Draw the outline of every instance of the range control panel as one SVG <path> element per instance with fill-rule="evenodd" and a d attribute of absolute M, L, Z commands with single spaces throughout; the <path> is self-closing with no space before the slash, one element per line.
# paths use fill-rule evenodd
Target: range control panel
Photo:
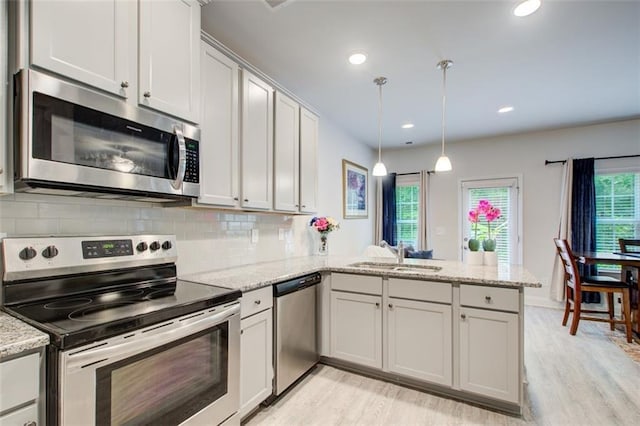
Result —
<path fill-rule="evenodd" d="M 88 237 L 33 237 L 5 238 L 2 242 L 2 257 L 4 280 L 15 280 L 42 276 L 72 273 L 76 270 L 94 271 L 175 262 L 177 255 L 175 245 L 176 239 L 174 235 L 135 235 L 136 236 Z"/>
<path fill-rule="evenodd" d="M 121 256 L 129 256 L 133 255 L 133 242 L 129 239 L 124 240 L 112 240 L 90 241 L 81 241 L 83 256 L 84 259 L 93 258 L 99 258 Z"/>

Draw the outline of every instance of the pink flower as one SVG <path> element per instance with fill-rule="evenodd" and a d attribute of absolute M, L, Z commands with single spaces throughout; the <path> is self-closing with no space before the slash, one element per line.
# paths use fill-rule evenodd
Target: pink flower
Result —
<path fill-rule="evenodd" d="M 501 211 L 499 208 L 491 206 L 489 210 L 485 213 L 487 221 L 491 222 L 501 217 Z"/>
<path fill-rule="evenodd" d="M 479 213 L 478 209 L 473 209 L 468 212 L 468 220 L 472 223 L 477 223 L 479 219 Z"/>
<path fill-rule="evenodd" d="M 322 232 L 327 230 L 328 224 L 328 220 L 327 222 L 326 218 L 322 217 L 323 218 L 318 218 L 314 225 L 318 231 Z"/>
<path fill-rule="evenodd" d="M 492 207 L 492 206 L 488 200 L 480 200 L 477 208 L 480 214 L 486 214 Z"/>

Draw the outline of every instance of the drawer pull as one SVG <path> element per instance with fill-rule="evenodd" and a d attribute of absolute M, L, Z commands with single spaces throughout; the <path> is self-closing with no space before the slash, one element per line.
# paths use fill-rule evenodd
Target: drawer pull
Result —
<path fill-rule="evenodd" d="M 461 315 L 461 319 L 464 320 L 466 319 L 466 314 L 462 313 Z"/>
<path fill-rule="evenodd" d="M 492 299 L 491 296 L 485 296 L 485 299 L 486 303 L 491 303 Z"/>
<path fill-rule="evenodd" d="M 23 426 L 37 426 L 37 423 L 34 421 L 27 421 L 29 422 L 25 422 Z"/>
<path fill-rule="evenodd" d="M 256 300 L 253 302 L 257 305 L 260 305 L 261 304 L 261 300 Z"/>
<path fill-rule="evenodd" d="M 391 303 L 388 305 L 389 309 L 392 309 L 393 307 L 393 306 Z"/>
<path fill-rule="evenodd" d="M 376 308 L 379 308 L 380 307 L 380 303 L 378 302 L 375 303 Z"/>

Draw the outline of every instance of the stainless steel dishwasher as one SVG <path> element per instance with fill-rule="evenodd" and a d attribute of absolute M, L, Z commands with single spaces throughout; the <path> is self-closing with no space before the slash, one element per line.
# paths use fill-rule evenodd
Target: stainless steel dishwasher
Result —
<path fill-rule="evenodd" d="M 273 396 L 278 396 L 316 364 L 319 358 L 317 346 L 316 303 L 316 286 L 321 280 L 320 273 L 315 273 L 273 285 L 274 305 L 274 374 L 275 379 Z"/>

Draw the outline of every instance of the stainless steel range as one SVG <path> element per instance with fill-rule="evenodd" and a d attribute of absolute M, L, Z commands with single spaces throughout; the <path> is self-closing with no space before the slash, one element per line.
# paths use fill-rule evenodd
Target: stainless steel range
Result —
<path fill-rule="evenodd" d="M 33 238 L 7 238 L 2 241 L 3 276 L 2 291 L 3 309 L 49 334 L 52 342 L 47 349 L 47 425 L 138 425 L 219 424 L 234 415 L 239 405 L 239 354 L 240 338 L 239 291 L 176 279 L 176 258 L 175 237 L 163 235 L 137 236 Z"/>

